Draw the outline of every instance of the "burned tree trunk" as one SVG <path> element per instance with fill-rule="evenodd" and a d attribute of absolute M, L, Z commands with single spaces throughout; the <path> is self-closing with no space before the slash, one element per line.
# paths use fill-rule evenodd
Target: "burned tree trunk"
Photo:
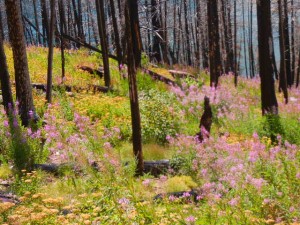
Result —
<path fill-rule="evenodd" d="M 48 40 L 48 45 L 49 49 L 48 54 L 48 60 L 47 79 L 47 84 L 46 99 L 48 103 L 51 103 L 52 99 L 52 80 L 53 62 L 53 47 L 54 35 L 55 17 L 55 5 L 56 0 L 51 0 L 50 5 L 51 3 L 51 13 L 50 26 L 50 30 Z"/>
<path fill-rule="evenodd" d="M 161 54 L 161 50 L 162 44 L 161 46 L 162 38 L 162 27 L 161 22 L 159 18 L 159 12 L 158 7 L 157 0 L 151 0 L 151 9 L 152 25 L 152 29 L 153 35 L 152 33 L 153 38 L 152 45 L 152 57 L 157 63 L 161 63 L 162 59 Z"/>
<path fill-rule="evenodd" d="M 258 34 L 259 56 L 259 66 L 261 81 L 261 94 L 262 114 L 265 115 L 269 114 L 278 115 L 278 106 L 277 99 L 275 93 L 275 87 L 272 68 L 272 58 L 270 49 L 272 48 L 270 40 L 272 40 L 271 17 L 271 7 L 270 0 L 257 0 L 257 12 Z"/>
<path fill-rule="evenodd" d="M 36 0 L 33 0 L 34 15 L 35 19 L 35 25 L 38 31 L 37 34 L 37 38 L 38 44 L 39 44 L 43 43 L 41 41 L 41 36 L 39 32 L 39 24 L 38 20 L 37 9 Z"/>
<path fill-rule="evenodd" d="M 3 100 L 3 104 L 5 109 L 8 115 L 9 109 L 9 105 L 10 103 L 13 108 L 13 100 L 10 82 L 10 79 L 7 65 L 6 56 L 4 50 L 4 41 L 2 35 L 0 35 L 0 75 L 1 87 Z M 0 34 L 2 33 L 2 26 L 0 26 Z"/>
<path fill-rule="evenodd" d="M 37 118 L 33 102 L 32 91 L 29 73 L 27 56 L 26 51 L 26 43 L 24 34 L 23 29 L 23 25 L 21 16 L 20 1 L 12 0 L 5 0 L 7 15 L 9 31 L 9 35 L 13 52 L 14 64 L 15 73 L 16 91 L 17 100 L 19 101 L 19 113 L 21 117 L 22 123 L 25 127 L 29 125 L 30 117 L 30 111 Z"/>
<path fill-rule="evenodd" d="M 218 81 L 219 77 L 222 73 L 222 67 L 220 51 L 219 36 L 219 30 L 218 9 L 218 1 L 216 0 L 207 0 L 207 9 L 208 13 L 207 18 L 208 27 L 209 47 L 209 58 L 210 80 L 210 86 L 218 87 Z"/>
<path fill-rule="evenodd" d="M 279 83 L 279 91 L 283 91 L 286 104 L 288 101 L 288 89 L 287 91 L 288 85 L 287 81 L 288 73 L 288 68 L 286 56 L 286 50 L 287 52 L 286 45 L 286 38 L 287 38 L 284 31 L 284 18 L 282 8 L 282 4 L 281 0 L 278 0 L 279 20 L 279 27 L 280 47 L 280 56 L 281 54 L 280 63 Z"/>
<path fill-rule="evenodd" d="M 63 36 L 66 30 L 66 23 L 64 7 L 64 0 L 59 0 L 58 3 L 59 8 L 60 22 L 60 38 L 61 56 L 61 66 L 62 70 L 61 79 L 61 83 L 64 83 L 65 77 L 65 51 L 64 53 L 65 45 L 65 40 Z"/>
<path fill-rule="evenodd" d="M 141 65 L 141 61 L 142 45 L 142 41 L 140 31 L 138 8 L 138 4 L 137 0 L 128 0 L 129 14 L 130 23 L 130 27 L 132 34 L 132 38 L 133 50 L 135 61 L 135 65 L 136 67 L 140 67 Z"/>
<path fill-rule="evenodd" d="M 134 2 L 137 4 L 136 0 L 127 0 L 125 11 L 125 16 L 127 36 L 127 46 L 128 52 L 127 56 L 128 66 L 128 70 L 129 92 L 131 109 L 132 127 L 132 133 L 133 151 L 137 161 L 136 175 L 142 175 L 144 170 L 143 154 L 142 149 L 141 123 L 140 114 L 139 108 L 138 93 L 136 82 L 136 59 L 134 55 L 134 44 L 133 44 L 136 28 L 131 26 L 132 24 L 130 13 L 133 12 L 129 10 L 130 4 L 128 4 Z"/>
<path fill-rule="evenodd" d="M 116 14 L 115 9 L 114 0 L 110 0 L 111 14 L 113 26 L 114 34 L 114 39 L 116 47 L 116 52 L 118 60 L 119 67 L 120 69 L 120 65 L 123 64 L 122 59 L 122 51 L 120 43 L 120 37 L 117 22 Z"/>
<path fill-rule="evenodd" d="M 103 59 L 104 75 L 105 86 L 110 87 L 110 77 L 109 60 L 108 49 L 106 35 L 105 23 L 104 10 L 104 4 L 103 0 L 96 0 L 97 15 L 98 21 L 98 26 L 100 35 L 100 39 L 101 47 L 103 53 L 102 55 Z"/>
<path fill-rule="evenodd" d="M 42 13 L 41 11 L 42 16 L 42 20 L 43 34 L 43 38 L 44 46 L 46 46 L 49 34 L 49 27 L 48 16 L 46 2 L 45 0 L 41 0 L 41 7 Z"/>

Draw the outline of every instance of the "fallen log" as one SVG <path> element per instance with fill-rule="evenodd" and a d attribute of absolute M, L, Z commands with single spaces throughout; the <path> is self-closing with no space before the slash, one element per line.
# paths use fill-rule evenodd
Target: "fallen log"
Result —
<path fill-rule="evenodd" d="M 103 93 L 108 93 L 106 92 L 111 91 L 113 90 L 109 88 L 104 86 L 96 85 L 91 85 L 91 84 L 86 87 L 82 87 L 67 85 L 53 85 L 53 90 L 55 90 L 63 88 L 68 92 L 70 92 L 74 91 L 78 93 L 84 91 L 91 91 L 95 94 L 96 93 L 102 92 Z M 32 83 L 32 87 L 38 90 L 43 90 L 41 91 L 46 92 L 47 85 L 46 84 L 36 83 Z"/>
<path fill-rule="evenodd" d="M 148 173 L 156 177 L 157 177 L 162 174 L 166 173 L 170 167 L 170 161 L 168 160 L 160 160 L 154 161 L 154 160 L 152 161 L 144 161 L 144 173 Z"/>
<path fill-rule="evenodd" d="M 155 72 L 145 68 L 142 68 L 142 71 L 147 74 L 148 74 L 155 80 L 157 80 L 165 83 L 169 85 L 175 85 L 176 83 L 176 82 L 170 79 Z"/>
<path fill-rule="evenodd" d="M 101 67 L 98 69 L 94 69 L 90 67 L 86 66 L 78 66 L 78 70 L 79 69 L 83 71 L 88 72 L 90 74 L 100 76 L 98 77 L 103 78 L 104 74 L 104 71 L 102 67 Z"/>
<path fill-rule="evenodd" d="M 0 193 L 0 203 L 8 202 L 16 204 L 20 203 L 20 201 L 16 196 L 11 193 L 5 194 L 7 193 Z"/>
<path fill-rule="evenodd" d="M 72 164 L 68 163 L 58 164 L 51 163 L 49 164 L 34 164 L 33 169 L 35 170 L 39 170 L 57 175 L 61 174 L 64 170 L 71 170 L 79 173 L 80 172 L 81 172 L 79 168 Z"/>
<path fill-rule="evenodd" d="M 168 70 L 174 78 L 178 78 L 176 77 L 180 78 L 195 77 L 191 74 L 183 71 L 172 70 Z"/>
<path fill-rule="evenodd" d="M 89 84 L 88 86 L 88 90 L 92 90 L 94 94 L 99 92 L 106 93 L 109 91 L 112 91 L 112 89 L 104 86 L 95 85 Z"/>

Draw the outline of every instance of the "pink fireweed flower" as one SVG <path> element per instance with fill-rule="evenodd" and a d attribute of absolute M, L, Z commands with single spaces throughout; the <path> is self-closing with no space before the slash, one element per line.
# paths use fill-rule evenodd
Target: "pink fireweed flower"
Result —
<path fill-rule="evenodd" d="M 130 200 L 128 200 L 128 199 L 124 197 L 124 198 L 119 199 L 118 202 L 120 205 L 125 206 L 130 204 Z"/>
<path fill-rule="evenodd" d="M 9 122 L 6 120 L 5 119 L 3 123 L 4 127 L 8 127 L 9 126 Z"/>
<path fill-rule="evenodd" d="M 174 201 L 177 199 L 174 195 L 170 195 L 169 197 L 169 201 L 173 202 Z"/>
<path fill-rule="evenodd" d="M 32 134 L 32 129 L 30 128 L 28 128 L 27 131 L 28 136 L 31 136 Z"/>
<path fill-rule="evenodd" d="M 198 195 L 196 198 L 197 201 L 199 201 L 203 199 L 204 197 L 202 195 Z"/>
<path fill-rule="evenodd" d="M 112 146 L 110 142 L 105 142 L 103 145 L 103 147 L 107 150 L 112 149 Z"/>
<path fill-rule="evenodd" d="M 15 128 L 18 127 L 18 122 L 15 118 L 13 121 L 13 125 Z"/>
<path fill-rule="evenodd" d="M 183 194 L 183 198 L 187 198 L 191 196 L 189 192 L 184 192 Z"/>
<path fill-rule="evenodd" d="M 188 223 L 186 224 L 191 224 L 195 223 L 196 220 L 194 216 L 190 216 L 188 217 L 184 220 Z"/>
<path fill-rule="evenodd" d="M 231 206 L 235 206 L 239 203 L 240 197 L 235 198 L 232 199 L 227 203 Z"/>
<path fill-rule="evenodd" d="M 259 138 L 258 134 L 256 132 L 253 134 L 253 138 L 256 140 L 260 139 Z"/>
<path fill-rule="evenodd" d="M 151 182 L 151 180 L 149 179 L 147 179 L 143 181 L 142 184 L 146 186 L 149 186 Z"/>
<path fill-rule="evenodd" d="M 112 160 L 111 158 L 110 163 L 114 168 L 118 166 L 119 166 L 119 162 L 117 160 L 113 159 Z"/>
<path fill-rule="evenodd" d="M 168 177 L 164 175 L 161 175 L 159 179 L 160 179 L 161 182 L 163 182 L 167 181 Z"/>

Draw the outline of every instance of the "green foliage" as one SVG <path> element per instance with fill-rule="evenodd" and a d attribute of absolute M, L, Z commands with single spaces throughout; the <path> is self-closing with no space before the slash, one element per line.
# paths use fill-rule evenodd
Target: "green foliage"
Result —
<path fill-rule="evenodd" d="M 10 126 L 11 140 L 9 154 L 11 159 L 14 161 L 14 165 L 17 172 L 20 173 L 21 170 L 30 168 L 33 166 L 34 162 L 34 153 L 26 138 L 22 129 L 17 123 L 18 123 L 16 117 L 14 120 L 11 116 L 10 121 Z"/>
<path fill-rule="evenodd" d="M 260 131 L 259 135 L 262 136 L 268 137 L 273 141 L 271 142 L 275 142 L 277 141 L 277 137 L 278 135 L 283 136 L 285 136 L 285 132 L 282 126 L 280 117 L 281 116 L 277 115 L 268 114 L 263 117 L 262 124 L 262 128 Z"/>
<path fill-rule="evenodd" d="M 26 170 L 22 170 L 20 174 L 17 177 L 16 175 L 16 180 L 12 187 L 12 190 L 17 194 L 20 196 L 26 195 L 26 193 L 32 194 L 36 193 L 39 187 L 43 184 L 42 179 L 44 178 L 45 174 L 41 172 L 37 171 L 33 171 L 29 172 Z"/>
<path fill-rule="evenodd" d="M 172 169 L 173 168 L 175 173 L 178 174 L 190 175 L 194 175 L 194 171 L 192 167 L 193 165 L 193 161 L 195 157 L 193 152 L 189 152 L 188 154 L 174 154 L 171 159 L 170 161 L 170 165 Z"/>
<path fill-rule="evenodd" d="M 141 61 L 142 68 L 143 67 L 147 68 L 150 62 L 150 60 L 146 53 L 144 52 L 142 52 Z"/>
<path fill-rule="evenodd" d="M 67 121 L 71 121 L 74 120 L 74 112 L 70 102 L 67 97 L 66 93 L 64 89 L 59 89 L 58 95 L 60 100 L 60 104 L 62 108 L 62 112 L 64 116 L 67 120 Z"/>
<path fill-rule="evenodd" d="M 300 136 L 296 134 L 298 134 L 300 129 L 300 125 L 298 121 L 296 119 L 292 118 L 281 118 L 280 115 L 267 115 L 261 118 L 259 126 L 257 126 L 257 131 L 260 137 L 267 137 L 271 139 L 273 143 L 277 143 L 278 142 L 277 137 L 280 136 L 282 141 L 287 141 L 290 143 L 299 145 L 300 143 Z"/>
<path fill-rule="evenodd" d="M 190 176 L 176 176 L 168 179 L 166 183 L 166 187 L 165 187 L 167 192 L 174 192 L 185 191 L 189 191 L 192 189 L 197 187 L 197 185 Z"/>
<path fill-rule="evenodd" d="M 140 106 L 142 129 L 142 134 L 143 142 L 147 143 L 148 142 L 154 141 L 162 144 L 166 142 L 166 138 L 169 134 L 169 136 L 174 136 L 178 133 L 179 129 L 179 116 L 178 112 L 176 108 L 171 111 L 171 107 L 177 107 L 173 104 L 174 102 L 174 98 L 171 94 L 159 92 L 153 89 L 146 92 L 142 92 L 140 95 Z"/>
<path fill-rule="evenodd" d="M 0 179 L 5 179 L 9 178 L 12 174 L 12 172 L 8 164 L 0 164 Z"/>
<path fill-rule="evenodd" d="M 283 139 L 293 144 L 300 145 L 300 135 L 298 135 L 300 130 L 300 122 L 296 118 L 282 117 L 281 121 L 282 129 L 284 130 Z"/>
<path fill-rule="evenodd" d="M 154 80 L 152 80 L 151 76 L 148 75 L 140 72 L 138 72 L 137 75 L 137 82 L 138 90 L 141 91 L 148 91 L 152 89 L 155 89 L 157 84 Z"/>

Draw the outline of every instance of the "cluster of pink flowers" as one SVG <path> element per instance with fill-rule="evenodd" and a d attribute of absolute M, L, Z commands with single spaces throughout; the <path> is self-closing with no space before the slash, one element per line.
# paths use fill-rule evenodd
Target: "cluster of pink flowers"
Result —
<path fill-rule="evenodd" d="M 264 167 L 279 168 L 283 168 L 289 165 L 297 171 L 300 169 L 299 157 L 300 159 L 299 147 L 287 142 L 281 144 L 279 135 L 278 145 L 273 146 L 260 140 L 255 133 L 252 139 L 241 141 L 237 143 L 230 143 L 227 139 L 231 137 L 224 136 L 217 139 L 210 138 L 201 144 L 189 136 L 179 135 L 175 138 L 169 138 L 169 144 L 180 151 L 176 153 L 183 156 L 195 155 L 191 168 L 196 174 L 197 179 L 201 184 L 201 193 L 198 199 L 207 199 L 209 204 L 215 204 L 224 198 L 228 199 L 227 203 L 231 206 L 235 206 L 244 200 L 239 194 L 245 192 L 254 194 L 260 196 L 266 196 L 272 188 L 268 189 L 268 187 L 273 185 L 271 180 L 265 179 L 264 175 Z M 299 184 L 300 174 L 296 172 L 290 179 Z M 276 172 L 285 178 L 285 170 L 281 169 Z M 282 192 L 278 190 L 276 193 Z"/>
<path fill-rule="evenodd" d="M 250 109 L 251 105 L 258 104 L 259 99 L 255 97 L 247 96 L 247 93 L 237 89 L 233 86 L 227 84 L 223 86 L 222 83 L 223 79 L 226 81 L 225 79 L 230 80 L 231 76 L 229 74 L 227 78 L 226 76 L 220 81 L 220 84 L 217 88 L 211 87 L 205 85 L 200 88 L 195 85 L 190 85 L 183 83 L 181 87 L 177 86 L 171 87 L 171 91 L 176 95 L 178 100 L 182 105 L 185 109 L 185 113 L 188 115 L 193 115 L 199 117 L 203 110 L 202 111 L 203 100 L 205 96 L 209 97 L 212 106 L 216 108 L 218 118 L 226 118 L 230 120 L 240 119 L 247 115 Z M 248 85 L 247 81 L 242 79 L 240 82 L 244 82 Z M 227 88 L 230 87 L 230 89 Z"/>

